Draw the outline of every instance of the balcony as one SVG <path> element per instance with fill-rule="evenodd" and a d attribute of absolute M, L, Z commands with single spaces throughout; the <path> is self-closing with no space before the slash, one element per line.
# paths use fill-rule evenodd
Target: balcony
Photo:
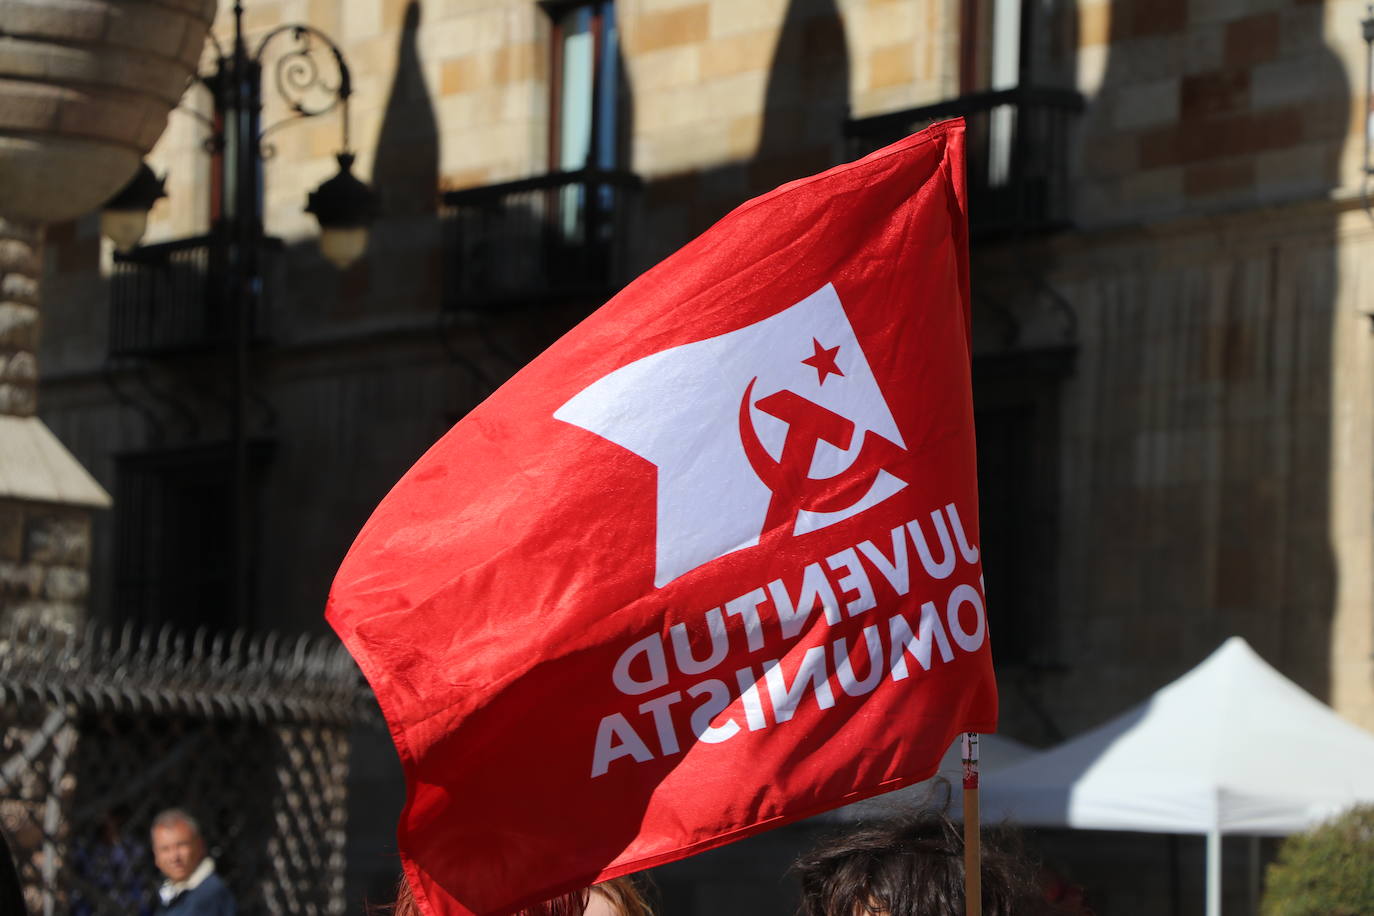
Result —
<path fill-rule="evenodd" d="M 448 192 L 443 195 L 445 244 L 444 306 L 451 311 L 479 311 L 557 301 L 601 304 L 625 283 L 625 240 L 630 207 L 642 183 L 638 176 L 625 172 L 589 169 L 570 172 L 560 172 L 506 183 Z"/>
<path fill-rule="evenodd" d="M 1062 230 L 1070 225 L 1069 156 L 1072 128 L 1086 106 L 1082 95 L 1074 90 L 1024 87 L 975 93 L 927 106 L 847 121 L 845 131 L 851 155 L 856 158 L 896 141 L 935 121 L 962 116 L 966 119 L 970 234 L 976 242 Z"/>
<path fill-rule="evenodd" d="M 213 233 L 136 248 L 128 252 L 115 254 L 111 290 L 111 317 L 109 348 L 111 356 L 158 356 L 206 351 L 229 346 L 234 329 L 227 244 L 220 233 Z M 266 295 L 258 297 L 255 313 L 250 316 L 250 341 L 260 341 L 266 334 Z M 260 252 L 265 269 L 281 246 L 280 239 L 268 238 Z"/>

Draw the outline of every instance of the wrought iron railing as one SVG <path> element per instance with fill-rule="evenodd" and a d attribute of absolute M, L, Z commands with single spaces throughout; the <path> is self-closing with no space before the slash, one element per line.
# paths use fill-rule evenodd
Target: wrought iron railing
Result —
<path fill-rule="evenodd" d="M 376 721 L 375 707 L 348 655 L 337 643 L 300 638 L 188 635 L 165 629 L 158 633 L 94 628 L 73 634 L 37 626 L 0 632 L 0 820 L 15 852 L 30 914 L 151 914 L 159 880 L 148 846 L 149 821 L 160 809 L 179 805 L 198 818 L 220 873 L 234 892 L 241 914 L 342 914 L 348 727 L 360 721 Z"/>
<path fill-rule="evenodd" d="M 631 203 L 643 182 L 629 172 L 588 169 L 553 173 L 519 181 L 448 192 L 443 195 L 445 232 L 445 305 L 453 311 L 478 310 L 505 305 L 534 304 L 544 300 L 605 299 L 624 284 L 624 251 Z"/>
<path fill-rule="evenodd" d="M 1072 128 L 1085 106 L 1083 95 L 1073 90 L 1023 86 L 1011 89 L 973 93 L 931 105 L 847 121 L 846 133 L 854 158 L 876 150 L 935 121 L 962 116 L 966 118 L 970 233 L 977 239 L 1064 229 L 1070 224 L 1069 163 Z"/>
<path fill-rule="evenodd" d="M 234 334 L 236 319 L 230 294 L 228 248 L 221 233 L 213 232 L 203 235 L 144 246 L 115 255 L 111 287 L 111 318 L 109 345 L 111 356 L 153 356 L 226 347 Z M 256 312 L 248 317 L 250 340 L 261 340 L 267 333 L 267 296 L 258 296 Z M 279 239 L 266 238 L 258 256 L 268 260 L 282 246 Z"/>

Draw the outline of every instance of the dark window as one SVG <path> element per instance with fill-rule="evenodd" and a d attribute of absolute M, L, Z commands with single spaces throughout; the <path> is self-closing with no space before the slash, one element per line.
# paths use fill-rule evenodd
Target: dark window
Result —
<path fill-rule="evenodd" d="M 962 0 L 960 36 L 960 92 L 965 95 L 989 91 L 1014 89 L 1023 86 L 1073 86 L 1074 80 L 1077 26 L 1076 7 L 1066 0 Z"/>
<path fill-rule="evenodd" d="M 131 453 L 116 457 L 114 614 L 120 622 L 131 621 L 150 626 L 172 624 L 187 630 L 203 626 L 210 630 L 232 629 L 248 622 L 233 620 L 234 492 L 232 449 L 223 445 Z M 266 455 L 265 445 L 256 444 L 250 450 L 250 480 L 260 478 Z"/>
<path fill-rule="evenodd" d="M 553 20 L 551 51 L 550 172 L 609 171 L 623 166 L 622 141 L 626 128 L 623 106 L 623 82 L 615 4 L 609 0 L 545 4 Z M 578 246 L 605 242 L 596 236 L 609 230 L 609 217 L 616 201 L 613 187 L 575 182 L 560 189 L 550 208 L 559 237 Z"/>
<path fill-rule="evenodd" d="M 1057 662 L 1054 605 L 1056 589 L 1058 490 L 1058 411 L 1059 383 L 1071 366 L 1071 355 L 1059 352 L 981 357 L 975 360 L 974 381 L 978 466 L 980 534 L 989 619 L 997 664 L 1053 665 Z"/>
<path fill-rule="evenodd" d="M 1022 54 L 1022 0 L 963 0 L 961 7 L 960 50 L 960 92 L 966 94 L 985 90 L 1013 88 L 1019 83 Z"/>
<path fill-rule="evenodd" d="M 960 92 L 965 99 L 976 100 L 977 115 L 967 118 L 967 149 L 971 228 L 976 237 L 1028 230 L 1051 230 L 1062 227 L 1068 219 L 1066 162 L 1070 159 L 1070 135 L 1075 116 L 1083 107 L 1082 97 L 1070 88 L 1074 85 L 1076 41 L 1066 41 L 1064 35 L 1076 35 L 1075 7 L 1064 0 L 962 0 L 960 39 Z M 975 113 L 946 111 L 943 116 Z"/>

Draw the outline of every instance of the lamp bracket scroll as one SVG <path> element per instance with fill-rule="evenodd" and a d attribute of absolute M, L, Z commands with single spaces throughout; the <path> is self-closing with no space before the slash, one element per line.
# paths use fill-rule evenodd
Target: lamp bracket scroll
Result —
<path fill-rule="evenodd" d="M 261 188 L 261 163 L 277 152 L 268 137 L 283 126 L 340 110 L 342 137 L 338 152 L 339 172 L 311 194 L 306 210 L 320 219 L 321 247 L 327 259 L 341 267 L 349 265 L 366 251 L 369 225 L 377 211 L 374 191 L 351 174 L 354 152 L 351 146 L 349 101 L 353 93 L 352 77 L 341 47 L 324 32 L 310 24 L 292 23 L 269 29 L 249 51 L 243 35 L 243 4 L 234 3 L 234 35 L 232 43 L 221 44 L 211 36 L 215 71 L 198 76 L 198 84 L 209 91 L 214 105 L 213 118 L 191 112 L 211 129 L 204 149 L 213 156 L 226 155 L 236 164 L 233 173 L 221 172 L 216 200 L 238 201 L 230 215 L 245 232 L 229 232 L 228 236 L 250 246 L 262 242 L 262 203 L 251 193 L 240 195 L 234 188 Z M 264 128 L 258 126 L 264 102 L 264 79 L 270 94 L 280 99 L 289 114 Z M 125 230 L 118 242 L 125 251 L 138 243 L 146 220 L 146 209 L 141 220 L 126 218 L 119 224 Z M 130 205 L 126 195 L 118 201 L 125 212 Z M 149 208 L 155 197 L 141 196 Z"/>
<path fill-rule="evenodd" d="M 262 129 L 259 142 L 277 129 L 300 119 L 321 116 L 341 107 L 342 121 L 342 153 L 350 153 L 350 137 L 349 100 L 353 92 L 351 74 L 341 49 L 327 34 L 308 24 L 290 24 L 277 27 L 262 37 L 252 55 L 253 63 L 262 69 L 269 49 L 279 44 L 278 38 L 293 42 L 277 56 L 271 68 L 272 84 L 276 94 L 293 114 Z M 264 144 L 264 157 L 271 157 Z"/>

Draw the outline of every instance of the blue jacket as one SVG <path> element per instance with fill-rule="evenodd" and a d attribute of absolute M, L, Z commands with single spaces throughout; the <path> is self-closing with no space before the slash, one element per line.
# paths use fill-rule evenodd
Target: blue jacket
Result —
<path fill-rule="evenodd" d="M 236 916 L 237 910 L 234 899 L 228 888 L 217 874 L 211 873 L 197 886 L 176 896 L 168 903 L 159 908 L 158 913 L 170 916 Z"/>

